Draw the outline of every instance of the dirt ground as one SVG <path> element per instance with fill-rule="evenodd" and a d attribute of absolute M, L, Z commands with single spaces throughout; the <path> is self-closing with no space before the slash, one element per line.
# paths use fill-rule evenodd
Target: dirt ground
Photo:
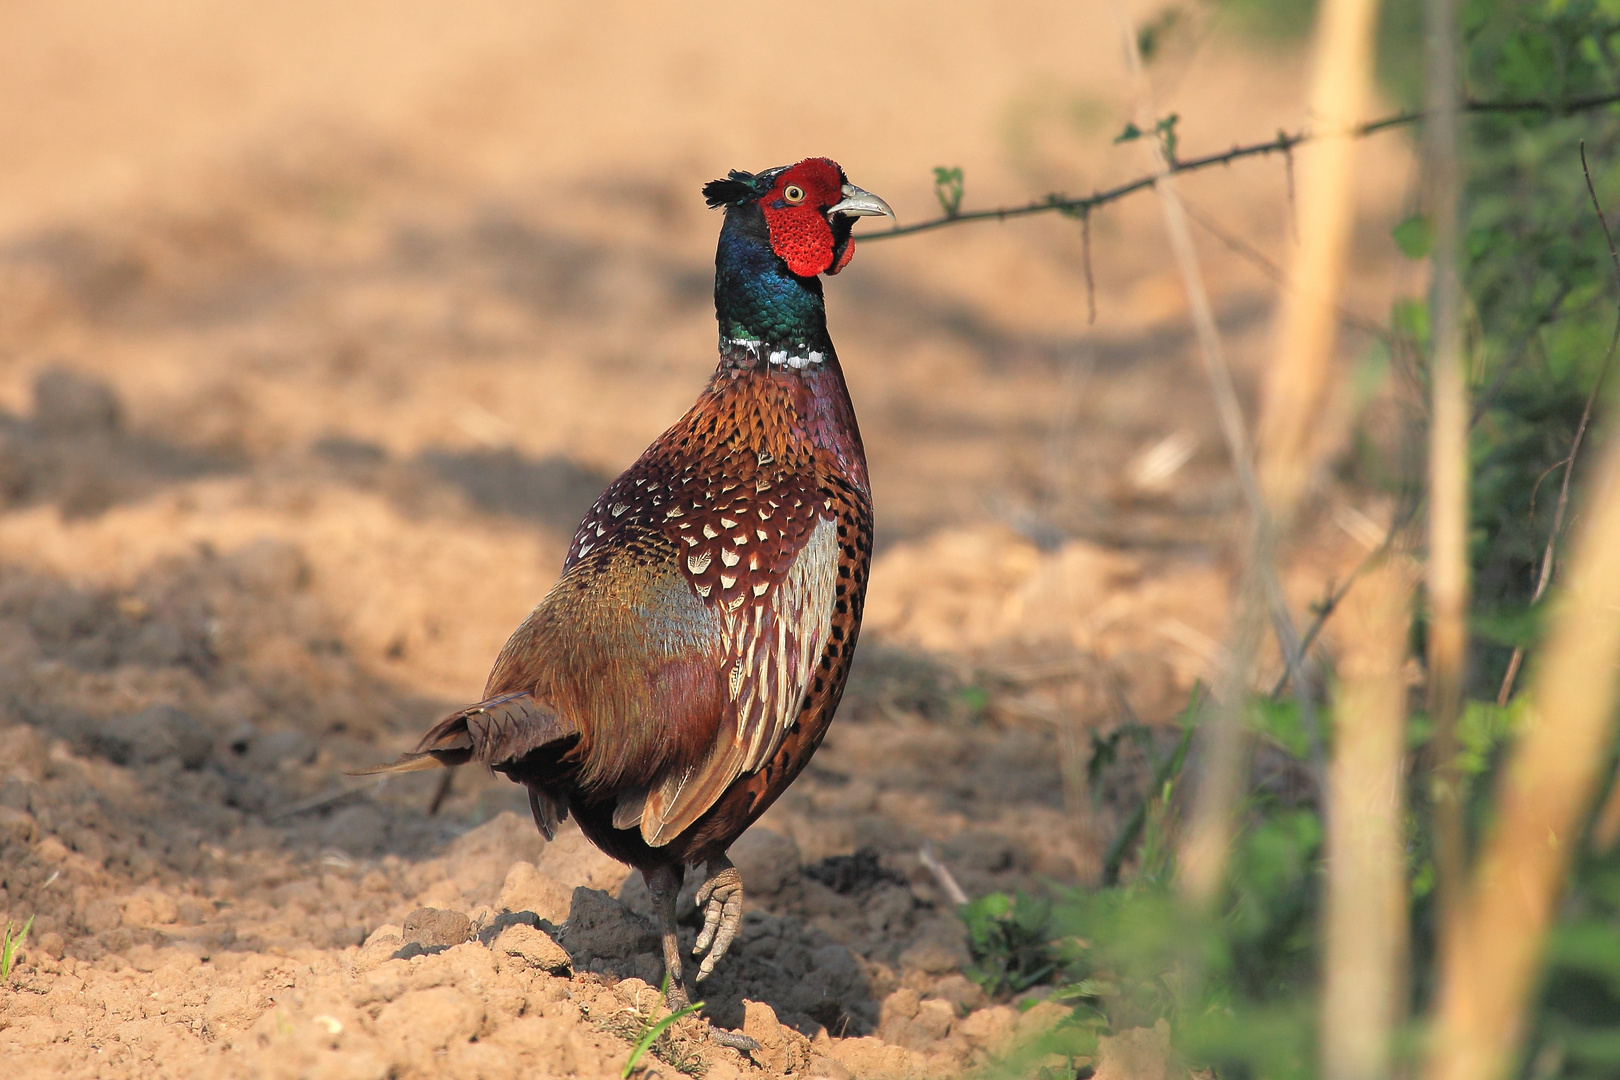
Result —
<path fill-rule="evenodd" d="M 712 252 L 718 223 L 696 193 L 709 177 L 828 153 L 909 221 L 932 215 L 931 166 L 964 165 L 970 207 L 1101 186 L 1143 170 L 1141 147 L 1111 141 L 1129 114 L 1112 5 L 829 4 L 778 13 L 720 5 L 285 3 L 264 7 L 192 0 L 159 7 L 22 0 L 0 11 L 0 637 L 0 921 L 35 920 L 12 983 L 0 989 L 0 1059 L 7 1077 L 616 1077 L 658 996 L 645 889 L 569 830 L 545 845 L 513 784 L 464 769 L 435 813 L 436 775 L 352 781 L 344 771 L 391 759 L 442 713 L 476 697 L 495 651 L 553 579 L 575 523 L 603 485 L 689 404 L 713 363 Z M 702 996 L 708 1017 L 761 1043 L 745 1055 L 682 1025 L 651 1068 L 707 1076 L 911 1077 L 956 1074 L 1050 1020 L 1057 1006 L 989 1001 L 966 977 L 963 929 L 919 853 L 928 844 L 970 894 L 1086 884 L 1142 784 L 1140 760 L 1086 782 L 1090 739 L 1131 720 L 1166 727 L 1221 655 L 1236 497 L 1151 195 L 1093 222 L 1096 325 L 1089 324 L 1080 229 L 1055 217 L 870 243 L 828 288 L 831 321 L 866 438 L 879 524 L 866 631 L 840 717 L 808 772 L 735 850 L 750 904 L 743 934 Z M 1302 63 L 1292 50 L 1243 44 L 1204 9 L 1191 9 L 1151 73 L 1191 155 L 1302 124 Z M 1385 237 L 1407 194 L 1408 150 L 1395 135 L 1366 145 L 1364 222 L 1348 307 L 1375 320 L 1410 282 Z M 1290 238 L 1287 171 L 1266 161 L 1196 177 L 1184 187 L 1194 209 L 1279 262 Z M 1287 574 L 1300 610 L 1361 555 L 1387 509 L 1328 480 Z M 1199 238 L 1229 352 L 1251 403 L 1275 290 L 1262 268 L 1207 232 Z M 1098 1063 L 1098 1076 L 1144 1076 L 1124 1040 Z"/>

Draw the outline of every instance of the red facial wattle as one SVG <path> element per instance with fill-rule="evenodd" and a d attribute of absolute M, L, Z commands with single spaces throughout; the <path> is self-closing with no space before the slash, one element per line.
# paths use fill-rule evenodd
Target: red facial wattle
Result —
<path fill-rule="evenodd" d="M 836 275 L 846 267 L 852 259 L 855 248 L 855 240 L 851 237 L 845 241 L 841 252 L 837 254 L 837 262 L 826 271 L 830 275 Z"/>
<path fill-rule="evenodd" d="M 786 262 L 792 273 L 804 277 L 841 270 L 852 254 L 853 244 L 847 244 L 834 266 L 835 238 L 824 211 L 839 202 L 844 181 L 842 172 L 836 164 L 825 158 L 809 158 L 787 169 L 778 176 L 771 192 L 759 200 L 768 227 L 773 251 Z M 789 195 L 799 195 L 791 202 Z"/>

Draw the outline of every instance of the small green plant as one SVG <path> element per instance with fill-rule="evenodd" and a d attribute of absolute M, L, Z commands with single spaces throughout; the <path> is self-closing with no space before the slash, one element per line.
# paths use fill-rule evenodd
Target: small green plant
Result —
<path fill-rule="evenodd" d="M 621 1080 L 628 1080 L 642 1057 L 665 1032 L 678 1021 L 697 1012 L 704 1006 L 704 1002 L 695 1002 L 654 1022 L 651 1015 L 645 1019 L 621 1073 Z M 666 973 L 660 987 L 661 998 L 667 1003 L 667 992 L 669 979 Z"/>
<path fill-rule="evenodd" d="M 1050 902 L 1020 893 L 1014 897 L 998 892 L 986 894 L 961 907 L 960 916 L 968 929 L 969 945 L 974 962 L 964 973 L 993 997 L 1018 993 L 1050 977 L 1057 969 L 1057 959 L 1053 951 Z"/>
<path fill-rule="evenodd" d="M 964 171 L 960 166 L 947 168 L 942 166 L 936 166 L 934 170 L 935 194 L 946 217 L 955 217 L 959 214 L 964 192 Z"/>
<path fill-rule="evenodd" d="M 9 983 L 17 954 L 21 949 L 35 918 L 31 916 L 14 938 L 12 932 L 13 924 L 8 921 L 3 938 L 0 942 L 0 984 Z"/>
<path fill-rule="evenodd" d="M 1177 127 L 1180 115 L 1173 113 L 1156 121 L 1152 133 L 1160 140 L 1166 160 L 1173 165 L 1177 160 L 1176 155 L 1179 142 Z M 1137 140 L 1147 134 L 1133 122 L 1128 122 L 1119 135 L 1113 140 L 1116 145 Z"/>

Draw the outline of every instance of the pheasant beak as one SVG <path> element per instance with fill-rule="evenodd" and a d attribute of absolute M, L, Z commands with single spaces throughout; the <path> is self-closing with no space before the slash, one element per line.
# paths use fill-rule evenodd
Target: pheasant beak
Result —
<path fill-rule="evenodd" d="M 843 214 L 851 217 L 885 215 L 897 222 L 896 216 L 885 200 L 852 184 L 844 183 L 841 188 L 842 200 L 826 209 L 828 214 Z"/>

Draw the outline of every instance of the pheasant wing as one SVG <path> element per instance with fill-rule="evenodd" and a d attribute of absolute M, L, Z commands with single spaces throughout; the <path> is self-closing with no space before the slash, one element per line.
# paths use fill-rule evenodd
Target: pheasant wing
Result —
<path fill-rule="evenodd" d="M 820 515 L 824 502 L 807 483 L 779 480 L 770 486 L 755 482 L 679 530 L 687 548 L 683 567 L 693 587 L 719 617 L 725 714 L 712 750 L 704 760 L 672 771 L 648 791 L 641 809 L 640 826 L 645 841 L 654 846 L 669 842 L 702 816 L 739 776 L 759 770 L 771 759 L 799 712 L 816 663 L 830 634 L 838 560 L 835 521 Z"/>

